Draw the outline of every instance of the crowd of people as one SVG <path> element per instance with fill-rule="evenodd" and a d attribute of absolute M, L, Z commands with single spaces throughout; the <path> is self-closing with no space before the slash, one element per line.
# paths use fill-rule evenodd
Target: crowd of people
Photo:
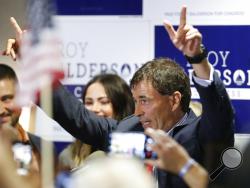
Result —
<path fill-rule="evenodd" d="M 174 46 L 184 55 L 194 70 L 192 79 L 199 94 L 203 113 L 197 116 L 190 107 L 191 97 L 190 80 L 181 66 L 171 58 L 157 58 L 147 62 L 134 73 L 129 86 L 119 76 L 111 74 L 97 75 L 88 82 L 83 93 L 81 102 L 74 96 L 61 84 L 53 90 L 53 118 L 77 140 L 62 151 L 58 158 L 59 164 L 55 164 L 56 174 L 66 171 L 70 174 L 68 182 L 59 184 L 66 187 L 98 187 L 111 188 L 115 187 L 134 188 L 145 187 L 152 188 L 156 186 L 160 188 L 183 187 L 209 187 L 209 173 L 216 169 L 220 164 L 220 159 L 224 150 L 234 145 L 234 114 L 232 106 L 224 85 L 207 58 L 207 51 L 202 43 L 202 34 L 194 27 L 186 23 L 186 7 L 182 6 L 180 17 L 180 24 L 176 30 L 169 21 L 164 21 L 164 26 Z M 18 119 L 20 115 L 20 108 L 15 108 L 15 85 L 19 83 L 13 68 L 0 63 L 0 150 L 1 154 L 0 167 L 7 170 L 0 173 L 0 186 L 12 188 L 17 187 L 41 187 L 40 148 L 40 142 L 41 138 L 24 131 L 18 123 Z M 113 157 L 107 155 L 111 132 L 136 132 L 143 132 L 154 140 L 148 147 L 157 154 L 157 158 L 144 160 L 121 158 L 121 156 Z M 11 144 L 13 140 L 30 144 L 32 148 L 32 162 L 28 175 L 22 176 L 15 174 L 17 165 L 11 154 Z M 18 40 L 9 40 L 4 55 L 9 55 L 15 60 L 19 55 L 20 42 L 23 32 L 15 20 L 11 17 L 11 22 L 19 35 Z M 152 174 L 147 172 L 142 163 L 153 167 Z M 18 184 L 11 181 L 14 173 Z M 33 175 L 32 182 L 29 177 Z M 214 182 L 210 182 L 212 187 Z"/>

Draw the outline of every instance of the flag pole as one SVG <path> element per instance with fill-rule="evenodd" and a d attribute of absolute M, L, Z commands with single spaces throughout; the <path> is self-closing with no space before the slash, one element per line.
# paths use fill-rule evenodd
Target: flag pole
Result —
<path fill-rule="evenodd" d="M 53 16 L 55 12 L 53 4 L 55 3 L 50 0 L 29 0 L 27 12 L 29 29 L 22 40 L 23 43 L 21 52 L 22 60 L 24 63 L 22 70 L 25 74 L 21 74 L 20 79 L 21 83 L 26 83 L 19 95 L 22 96 L 22 100 L 35 99 L 38 91 L 40 91 L 40 103 L 42 108 L 48 116 L 52 118 L 52 92 L 53 80 L 61 79 L 64 75 L 60 62 L 60 52 L 58 36 L 55 31 L 55 25 L 53 21 Z M 53 141 L 46 141 L 46 139 L 41 139 L 41 188 L 54 188 L 54 183 L 55 171 Z M 48 132 L 52 132 L 54 127 L 45 125 L 43 125 L 48 127 Z M 52 135 L 48 133 L 47 135 Z"/>
<path fill-rule="evenodd" d="M 41 174 L 42 182 L 41 180 L 42 188 L 54 188 L 54 165 L 53 142 L 49 142 L 44 139 L 42 139 L 41 146 L 42 146 L 41 155 L 42 162 L 41 165 Z M 52 117 L 52 86 L 51 82 L 47 82 L 49 83 L 41 90 L 41 105 L 42 109 L 46 112 L 49 117 Z"/>

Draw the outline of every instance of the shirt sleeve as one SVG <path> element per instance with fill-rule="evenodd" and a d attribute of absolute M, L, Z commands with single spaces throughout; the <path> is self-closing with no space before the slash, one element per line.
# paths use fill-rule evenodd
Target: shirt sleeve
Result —
<path fill-rule="evenodd" d="M 210 86 L 213 81 L 213 77 L 214 69 L 212 65 L 210 64 L 209 63 L 210 69 L 210 71 L 209 80 L 202 79 L 197 77 L 198 76 L 195 76 L 194 72 L 193 75 L 192 74 L 194 80 L 197 84 L 201 86 L 206 87 Z"/>

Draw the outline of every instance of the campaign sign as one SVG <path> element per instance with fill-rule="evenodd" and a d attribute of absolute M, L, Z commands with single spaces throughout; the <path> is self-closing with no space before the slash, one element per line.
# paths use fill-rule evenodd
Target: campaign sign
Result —
<path fill-rule="evenodd" d="M 62 63 L 65 70 L 65 79 L 63 80 L 63 84 L 77 84 L 84 85 L 97 74 L 110 73 L 119 75 L 128 82 L 136 70 L 145 62 L 153 58 L 154 54 L 152 39 L 152 30 L 148 21 L 135 20 L 131 21 L 131 19 L 113 20 L 109 19 L 97 20 L 87 19 L 82 16 L 77 17 L 73 16 L 60 16 L 56 18 L 59 30 L 58 35 L 62 40 L 61 45 Z"/>
<path fill-rule="evenodd" d="M 142 0 L 83 0 L 70 0 L 72 1 L 66 0 L 55 0 L 55 1 L 57 5 L 57 14 L 60 15 L 142 15 L 142 4 L 143 4 Z"/>
<path fill-rule="evenodd" d="M 75 85 L 64 85 L 73 95 L 74 93 L 74 96 L 78 98 L 80 100 L 82 100 L 82 94 L 84 89 L 84 85 L 77 85 L 73 84 Z"/>
<path fill-rule="evenodd" d="M 226 87 L 235 109 L 236 119 L 236 133 L 250 133 L 250 118 L 249 114 L 250 110 L 250 47 L 249 49 L 250 41 L 250 26 L 197 26 L 203 36 L 203 43 L 206 47 L 208 51 L 208 59 L 220 76 Z M 155 26 L 155 57 L 169 57 L 176 60 L 186 71 L 191 79 L 192 69 L 180 51 L 176 49 L 170 40 L 163 26 Z M 199 98 L 193 87 L 193 84 L 191 80 L 192 94 L 192 98 L 195 99 Z"/>
<path fill-rule="evenodd" d="M 249 25 L 250 21 L 249 0 L 214 0 L 177 0 L 179 1 L 173 0 L 156 0 L 158 1 L 150 0 L 144 0 L 143 9 L 143 18 L 151 20 L 157 25 L 161 25 L 164 19 L 168 20 L 175 25 L 179 24 L 180 20 L 180 12 L 183 5 L 187 5 L 187 17 L 188 23 L 191 23 L 193 25 Z"/>

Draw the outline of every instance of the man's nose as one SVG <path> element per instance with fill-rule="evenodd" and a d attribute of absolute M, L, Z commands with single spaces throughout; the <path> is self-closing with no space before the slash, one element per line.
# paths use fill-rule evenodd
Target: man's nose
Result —
<path fill-rule="evenodd" d="M 133 113 L 137 116 L 140 116 L 144 114 L 142 113 L 144 113 L 142 108 L 140 104 L 136 104 L 135 107 L 135 113 Z"/>

